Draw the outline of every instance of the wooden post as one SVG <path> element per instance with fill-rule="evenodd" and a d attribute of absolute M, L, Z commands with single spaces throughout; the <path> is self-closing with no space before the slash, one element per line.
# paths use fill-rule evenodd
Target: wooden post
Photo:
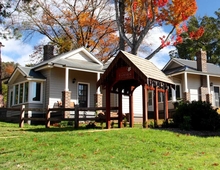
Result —
<path fill-rule="evenodd" d="M 22 128 L 23 128 L 24 124 L 25 110 L 25 105 L 22 105 L 20 111 L 20 120 L 19 127 Z"/>
<path fill-rule="evenodd" d="M 155 118 L 154 122 L 155 126 L 158 126 L 159 115 L 158 100 L 158 87 L 155 87 L 155 91 L 154 95 L 155 93 L 154 98 L 154 110 Z"/>
<path fill-rule="evenodd" d="M 147 88 L 145 84 L 143 84 L 142 87 L 142 94 L 143 92 L 142 96 L 143 108 L 143 128 L 148 128 L 148 123 L 147 125 L 148 119 L 148 93 Z"/>
<path fill-rule="evenodd" d="M 75 108 L 75 114 L 74 123 L 74 127 L 77 128 L 79 127 L 79 105 L 75 105 L 74 110 Z"/>
<path fill-rule="evenodd" d="M 118 99 L 118 108 L 119 106 L 118 111 L 118 127 L 121 128 L 122 126 L 122 95 L 121 90 L 120 88 L 119 92 L 118 96 L 119 94 Z"/>
<path fill-rule="evenodd" d="M 133 103 L 133 92 L 131 92 L 131 94 L 129 96 L 129 106 L 130 120 L 130 125 L 129 123 L 130 127 L 133 127 L 134 121 L 134 116 Z"/>
<path fill-rule="evenodd" d="M 50 124 L 51 112 L 48 104 L 46 115 L 46 123 L 45 124 L 46 128 L 50 128 Z"/>
<path fill-rule="evenodd" d="M 106 114 L 105 112 L 106 120 L 106 128 L 109 129 L 110 129 L 110 86 L 108 83 L 106 86 Z"/>
<path fill-rule="evenodd" d="M 167 121 L 169 117 L 168 114 L 168 89 L 166 89 L 164 93 L 164 109 L 165 121 Z"/>

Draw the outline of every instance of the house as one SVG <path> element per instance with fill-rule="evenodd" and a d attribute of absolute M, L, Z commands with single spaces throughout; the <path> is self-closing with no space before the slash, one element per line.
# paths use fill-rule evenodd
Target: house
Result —
<path fill-rule="evenodd" d="M 12 74 L 8 81 L 8 99 L 7 107 L 13 108 L 14 107 L 19 107 L 24 104 L 26 108 L 49 108 L 58 107 L 62 102 L 62 106 L 67 108 L 72 107 L 76 104 L 83 107 L 106 106 L 106 91 L 105 86 L 97 87 L 96 86 L 97 81 L 104 75 L 105 69 L 107 73 L 111 72 L 116 78 L 118 74 L 113 70 L 108 71 L 109 67 L 113 69 L 112 63 L 117 66 L 120 66 L 120 62 L 124 62 L 124 67 L 128 67 L 135 71 L 135 77 L 132 81 L 136 83 L 132 92 L 133 94 L 134 116 L 138 116 L 142 117 L 144 111 L 142 106 L 143 100 L 142 96 L 145 84 L 149 86 L 148 92 L 151 94 L 156 90 L 152 87 L 160 84 L 164 88 L 174 83 L 154 65 L 149 61 L 125 52 L 120 52 L 119 56 L 120 60 L 115 57 L 115 59 L 111 60 L 104 64 L 97 59 L 83 47 L 57 56 L 53 56 L 53 46 L 47 44 L 44 48 L 43 62 L 38 64 L 33 67 L 26 67 L 18 66 Z M 127 89 L 123 88 L 122 105 L 122 113 L 130 113 L 129 94 L 129 90 L 125 93 Z M 117 94 L 112 93 L 110 99 L 111 106 L 118 106 L 119 100 Z M 147 95 L 149 99 L 146 98 L 146 102 L 149 104 L 148 109 L 153 111 L 155 109 L 152 104 L 155 103 L 154 100 L 153 95 Z M 28 111 L 28 117 L 40 117 L 44 116 L 43 113 Z M 7 111 L 7 117 L 18 115 L 18 113 Z M 165 94 L 165 90 L 161 90 L 161 94 Z M 65 113 L 65 117 L 69 117 L 69 115 Z M 110 78 L 109 74 L 106 78 Z M 136 80 L 137 76 L 140 79 Z M 125 83 L 123 86 L 127 87 Z M 101 82 L 105 83 L 106 81 Z"/>
<path fill-rule="evenodd" d="M 201 50 L 196 55 L 196 61 L 176 58 L 172 58 L 164 67 L 162 70 L 170 79 L 172 79 L 175 84 L 175 90 L 170 91 L 169 98 L 170 102 L 174 102 L 179 100 L 192 101 L 197 101 L 199 100 L 211 102 L 213 107 L 218 108 L 220 105 L 219 95 L 220 91 L 220 67 L 211 63 L 207 63 L 207 59 L 206 52 Z"/>
<path fill-rule="evenodd" d="M 159 118 L 158 111 L 164 112 L 163 118 L 167 118 L 167 110 L 175 108 L 173 103 L 179 100 L 186 100 L 190 101 L 197 100 L 210 101 L 214 107 L 219 107 L 220 69 L 219 67 L 206 61 L 206 53 L 200 50 L 197 55 L 197 61 L 186 60 L 177 58 L 172 58 L 161 71 L 152 63 L 149 61 L 122 51 L 114 58 L 103 64 L 83 47 L 77 49 L 57 56 L 53 56 L 53 46 L 47 44 L 44 48 L 43 62 L 31 67 L 26 67 L 18 66 L 14 71 L 8 81 L 8 100 L 7 107 L 13 108 L 23 105 L 27 108 L 36 108 L 59 107 L 60 103 L 63 107 L 70 108 L 77 104 L 81 107 L 108 106 L 120 106 L 120 113 L 132 113 L 130 118 L 132 122 L 134 117 L 138 117 L 143 118 L 143 123 L 149 117 L 146 113 L 152 112 L 154 120 Z M 28 117 L 41 117 L 45 115 L 40 112 L 36 112 L 28 111 Z M 18 115 L 19 114 L 8 110 L 7 117 Z M 110 83 L 112 88 L 107 91 L 106 88 Z M 128 70 L 132 72 L 131 76 L 127 73 Z M 64 117 L 70 117 L 69 112 Z M 133 104 L 131 108 L 131 100 Z"/>
<path fill-rule="evenodd" d="M 77 104 L 81 107 L 93 107 L 102 102 L 102 95 L 100 91 L 100 88 L 96 89 L 96 83 L 100 76 L 104 71 L 105 65 L 96 58 L 83 47 L 58 56 L 53 56 L 53 46 L 47 44 L 44 48 L 43 62 L 38 64 L 33 67 L 26 67 L 18 66 L 14 71 L 8 81 L 8 99 L 7 107 L 13 108 L 14 107 L 19 107 L 24 104 L 26 108 L 47 108 L 48 106 L 51 108 L 56 107 L 60 104 L 65 107 L 74 107 L 74 104 Z M 40 117 L 45 116 L 41 113 L 33 113 L 29 110 L 28 115 L 30 117 Z M 7 113 L 7 117 L 14 116 L 16 113 L 8 111 Z M 69 115 L 64 115 L 67 117 Z"/>

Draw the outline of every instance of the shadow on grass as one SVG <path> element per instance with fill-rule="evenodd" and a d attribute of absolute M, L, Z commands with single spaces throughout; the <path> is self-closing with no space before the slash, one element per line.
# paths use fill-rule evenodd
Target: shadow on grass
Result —
<path fill-rule="evenodd" d="M 172 132 L 178 134 L 186 135 L 189 136 L 204 137 L 220 137 L 220 130 L 216 131 L 201 131 L 189 130 L 189 131 L 178 129 L 180 128 L 156 128 L 154 129 Z"/>
<path fill-rule="evenodd" d="M 77 128 L 71 127 L 56 127 L 44 128 L 46 127 L 39 128 L 35 127 L 37 128 L 23 129 L 24 131 L 37 132 L 62 132 L 69 131 L 73 131 L 86 130 L 84 131 L 93 130 L 99 130 L 103 129 L 101 127 L 91 128 L 81 127 Z"/>

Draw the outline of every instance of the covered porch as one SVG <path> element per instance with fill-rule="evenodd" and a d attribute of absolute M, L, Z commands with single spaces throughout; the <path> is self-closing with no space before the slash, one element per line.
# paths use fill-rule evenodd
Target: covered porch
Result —
<path fill-rule="evenodd" d="M 174 83 L 162 72 L 157 68 L 154 64 L 147 60 L 123 51 L 120 51 L 104 73 L 98 81 L 97 84 L 98 89 L 101 85 L 104 90 L 105 88 L 106 98 L 106 128 L 109 129 L 110 127 L 110 117 L 111 97 L 111 93 L 117 94 L 118 98 L 118 127 L 121 128 L 123 119 L 122 121 L 123 116 L 122 109 L 122 95 L 126 95 L 129 96 L 129 123 L 130 127 L 134 127 L 134 107 L 143 107 L 142 120 L 143 127 L 147 127 L 148 115 L 148 92 L 149 90 L 153 91 L 154 95 L 154 120 L 157 125 L 159 118 L 158 95 L 159 92 L 163 93 L 164 101 L 163 107 L 164 117 L 165 120 L 168 119 L 168 89 L 171 88 Z M 136 88 L 141 85 L 142 87 L 142 95 L 139 96 L 142 97 L 142 106 L 134 106 L 134 102 L 133 93 Z"/>

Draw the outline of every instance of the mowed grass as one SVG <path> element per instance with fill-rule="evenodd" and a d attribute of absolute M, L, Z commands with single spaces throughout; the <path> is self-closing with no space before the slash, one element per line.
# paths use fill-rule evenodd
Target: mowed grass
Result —
<path fill-rule="evenodd" d="M 45 129 L 44 126 L 29 126 L 25 125 L 22 129 L 18 128 L 18 124 L 12 124 L 0 122 L 0 169 L 10 170 L 24 169 L 33 170 L 37 169 L 52 170 L 68 169 L 103 170 L 124 170 L 128 169 L 137 170 L 141 169 L 152 170 L 173 170 L 177 169 L 188 170 L 216 170 L 220 169 L 220 137 L 199 137 L 181 134 L 159 129 L 144 129 L 140 127 L 130 128 L 124 128 L 120 129 L 116 128 L 110 130 L 102 129 L 88 129 L 74 130 L 74 128 L 55 128 Z"/>

